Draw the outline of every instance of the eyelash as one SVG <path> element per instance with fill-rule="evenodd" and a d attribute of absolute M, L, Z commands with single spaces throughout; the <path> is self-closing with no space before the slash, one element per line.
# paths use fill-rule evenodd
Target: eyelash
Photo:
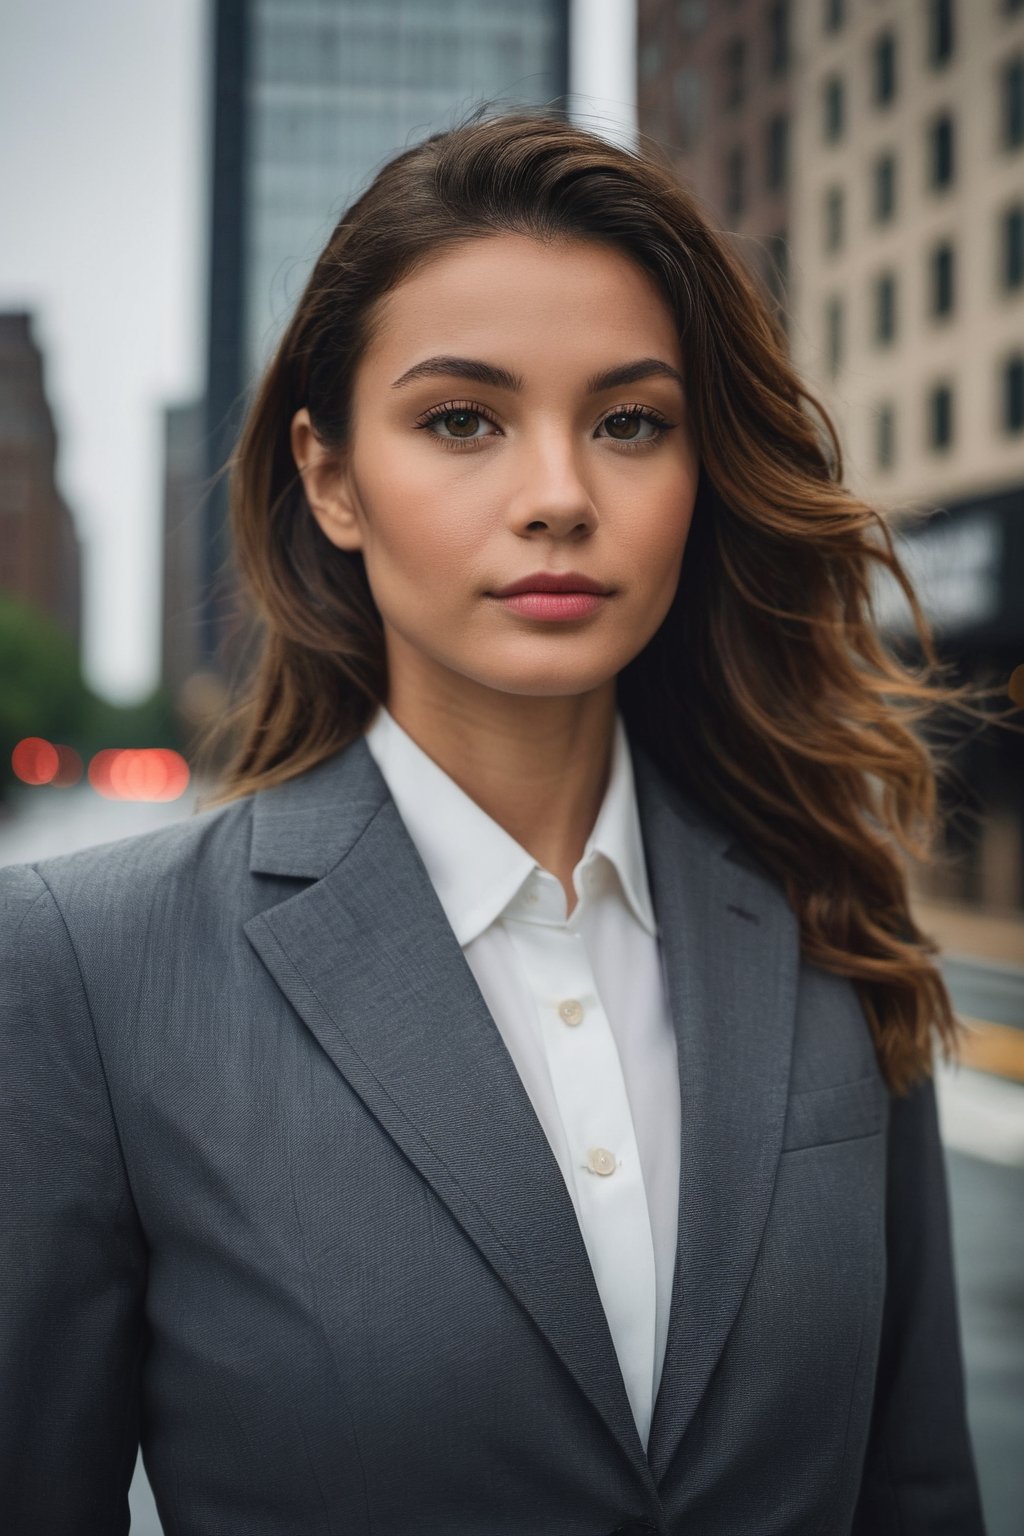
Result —
<path fill-rule="evenodd" d="M 674 425 L 650 407 L 638 404 L 618 407 L 607 413 L 601 424 L 615 417 L 636 416 L 648 421 L 657 429 L 656 435 L 644 440 L 636 441 L 609 439 L 618 447 L 631 452 L 642 451 L 657 446 Z M 429 429 L 434 422 L 442 419 L 449 414 L 460 412 L 477 415 L 492 425 L 497 425 L 490 413 L 477 404 L 467 401 L 450 401 L 433 409 L 425 416 L 417 420 L 417 429 Z M 473 448 L 486 439 L 478 438 L 466 439 L 446 438 L 434 433 L 429 433 L 446 448 L 461 451 Z"/>

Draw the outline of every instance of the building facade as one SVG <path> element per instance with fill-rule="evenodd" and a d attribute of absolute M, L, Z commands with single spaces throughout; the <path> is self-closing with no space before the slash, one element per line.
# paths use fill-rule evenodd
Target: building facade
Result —
<path fill-rule="evenodd" d="M 857 487 L 892 508 L 940 505 L 1024 485 L 1024 5 L 1001 0 L 849 0 L 844 4 L 798 6 L 795 45 L 801 59 L 791 231 L 795 267 L 793 359 L 839 413 Z"/>
<path fill-rule="evenodd" d="M 202 484 L 204 472 L 203 435 L 206 415 L 201 401 L 167 407 L 164 412 L 164 458 L 161 660 L 161 681 L 176 702 L 190 678 L 200 669 L 201 651 L 200 604 L 201 600 L 202 506 Z"/>
<path fill-rule="evenodd" d="M 889 516 L 951 676 L 992 687 L 992 709 L 1007 708 L 1006 683 L 1024 657 L 1024 0 L 646 0 L 640 0 L 640 127 L 669 151 L 680 174 L 764 278 L 779 302 L 793 360 L 840 430 L 847 486 Z M 996 909 L 1024 906 L 1024 754 L 1021 736 L 992 731 L 973 734 L 949 722 L 963 737 L 949 786 L 951 861 L 931 893 L 970 898 Z M 909 614 L 894 587 L 878 584 L 878 613 L 894 641 L 912 643 Z"/>
<path fill-rule="evenodd" d="M 45 388 L 43 357 L 33 335 L 31 315 L 25 312 L 0 313 L 0 594 L 17 598 L 44 612 L 79 647 L 81 635 L 81 556 L 73 520 L 56 484 L 57 433 Z"/>
<path fill-rule="evenodd" d="M 638 89 L 639 125 L 644 138 L 667 152 L 681 180 L 695 193 L 716 224 L 731 233 L 738 250 L 774 299 L 780 321 L 786 325 L 790 207 L 792 180 L 793 3 L 783 0 L 639 0 Z"/>
<path fill-rule="evenodd" d="M 992 708 L 1009 706 L 1005 684 L 1024 657 L 1024 5 L 1018 0 L 806 0 L 794 9 L 793 39 L 796 58 L 791 235 L 791 337 L 794 360 L 840 426 L 850 488 L 890 515 L 900 549 L 953 677 L 993 687 Z M 997 909 L 1024 906 L 1024 743 L 1018 735 L 965 732 L 948 793 L 952 866 L 935 880 L 934 893 L 970 898 Z M 910 640 L 909 612 L 892 585 L 878 584 L 879 613 L 894 638 Z"/>

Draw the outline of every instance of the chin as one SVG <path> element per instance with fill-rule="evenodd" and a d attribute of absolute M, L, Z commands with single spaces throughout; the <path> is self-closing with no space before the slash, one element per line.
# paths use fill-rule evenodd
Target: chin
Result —
<path fill-rule="evenodd" d="M 474 677 L 474 681 L 497 692 L 525 697 L 544 698 L 566 698 L 591 693 L 609 683 L 617 674 L 618 669 L 573 669 L 537 666 L 532 668 Z"/>

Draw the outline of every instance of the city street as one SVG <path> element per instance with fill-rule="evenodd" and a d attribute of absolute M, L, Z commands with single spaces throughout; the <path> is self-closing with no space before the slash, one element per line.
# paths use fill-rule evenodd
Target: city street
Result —
<path fill-rule="evenodd" d="M 7 1267 L 0 1536 L 40 1536 L 90 1521 L 82 1478 L 100 1478 L 115 1285 L 133 1293 L 143 1430 L 169 1530 L 246 1536 L 305 1503 L 349 1526 L 349 1488 L 375 1532 L 508 1524 L 556 1530 L 617 1498 L 614 1399 L 645 1422 L 652 1341 L 674 1326 L 647 1465 L 663 1494 L 659 1516 L 617 1509 L 607 1528 L 692 1527 L 847 1536 L 866 1425 L 899 1420 L 913 1444 L 886 1437 L 887 1532 L 964 1536 L 948 1487 L 949 1278 L 928 1238 L 944 1158 L 969 1422 L 988 1536 L 1024 1532 L 1024 0 L 511 0 L 495 7 L 426 0 L 60 0 L 6 8 L 0 62 L 0 207 L 0 875 L 11 879 L 0 1023 L 3 1232 L 22 1246 Z M 654 793 L 639 842 L 633 801 L 608 792 L 569 928 L 552 921 L 533 856 L 568 880 L 584 812 L 598 800 L 601 722 L 613 691 L 629 736 L 750 836 L 728 865 Z M 957 1044 L 929 1082 L 929 1157 L 912 1152 L 874 1063 L 927 1073 L 933 1025 Z M 374 800 L 364 773 L 276 786 L 368 720 L 387 701 L 369 745 L 392 798 Z M 9 869 L 153 833 L 89 879 L 71 858 L 66 898 Z M 284 790 L 194 821 L 231 746 L 240 777 Z M 789 881 L 802 891 L 803 950 L 861 966 L 861 999 L 798 958 Z M 141 1452 L 129 1491 L 132 1536 L 164 1536 Z M 872 1345 L 881 1299 L 904 1359 Z M 759 854 L 783 880 L 756 888 Z M 672 1508 L 673 1469 L 694 1497 Z"/>
<path fill-rule="evenodd" d="M 1020 1536 L 1024 1496 L 1024 1085 L 977 1071 L 945 1068 L 938 1074 L 939 1100 L 947 1158 L 972 1429 L 990 1536 Z M 0 821 L 0 864 L 27 861 L 133 834 L 189 816 L 195 800 L 194 790 L 176 803 L 152 805 L 101 800 L 90 788 L 23 791 L 14 800 L 13 812 Z M 981 963 L 964 954 L 946 965 L 958 1008 L 974 1017 L 1019 1026 L 1023 976 L 1013 965 Z M 134 1536 L 160 1536 L 160 1522 L 140 1463 L 131 1494 Z"/>

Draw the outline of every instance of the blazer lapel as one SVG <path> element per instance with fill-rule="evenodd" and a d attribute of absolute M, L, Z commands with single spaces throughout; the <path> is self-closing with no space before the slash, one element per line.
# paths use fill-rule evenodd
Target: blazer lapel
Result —
<path fill-rule="evenodd" d="M 650 1492 L 653 1487 L 572 1203 L 531 1103 L 441 908 L 422 863 L 366 746 L 361 740 L 311 772 L 254 798 L 252 872 L 301 877 L 315 882 L 245 923 L 247 936 L 275 981 L 341 1074 L 445 1205 L 535 1323 L 593 1405 Z"/>
<path fill-rule="evenodd" d="M 665 1360 L 648 1445 L 648 1458 L 655 1480 L 661 1482 L 712 1375 L 749 1281 L 770 1206 L 786 1113 L 799 960 L 798 923 L 781 890 L 745 859 L 732 834 L 677 797 L 648 759 L 635 752 L 638 794 L 653 901 L 658 918 L 670 1008 L 677 1034 L 681 1105 L 681 1165 L 677 1250 Z"/>

